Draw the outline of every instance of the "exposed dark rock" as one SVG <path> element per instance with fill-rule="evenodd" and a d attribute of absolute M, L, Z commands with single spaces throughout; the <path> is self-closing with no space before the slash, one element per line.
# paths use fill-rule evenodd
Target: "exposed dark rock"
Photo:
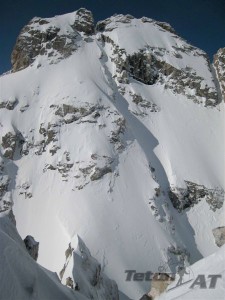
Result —
<path fill-rule="evenodd" d="M 121 49 L 111 41 L 108 37 L 108 39 L 103 36 L 103 40 L 104 38 L 106 43 L 107 42 L 111 43 L 114 47 L 113 53 L 114 57 L 110 59 L 116 64 L 116 70 L 117 74 L 116 76 L 119 83 L 129 83 L 129 76 L 130 76 L 139 81 L 145 84 L 150 85 L 154 84 L 157 80 L 158 76 L 158 73 L 154 63 L 154 56 L 148 53 L 148 54 L 141 50 L 138 52 L 131 55 L 126 55 L 125 49 Z M 126 57 L 126 59 L 123 58 Z"/>
<path fill-rule="evenodd" d="M 95 166 L 95 170 L 94 172 L 91 176 L 90 179 L 93 181 L 101 179 L 105 174 L 109 173 L 113 172 L 112 171 L 111 167 L 107 166 L 106 166 L 102 168 L 96 167 Z"/>
<path fill-rule="evenodd" d="M 3 161 L 1 162 L 0 160 L 0 212 L 8 211 L 12 209 L 12 204 L 11 194 L 9 190 L 10 179 L 8 175 L 6 174 Z"/>
<path fill-rule="evenodd" d="M 165 88 L 168 88 L 178 94 L 184 94 L 188 98 L 192 100 L 197 103 L 204 103 L 205 106 L 214 106 L 219 103 L 218 94 L 216 89 L 210 88 L 206 85 L 202 87 L 202 83 L 203 79 L 202 77 L 196 75 L 196 74 L 193 70 L 189 68 L 181 69 L 177 69 L 173 66 L 163 61 L 155 60 L 155 65 L 158 70 L 160 77 L 159 81 L 164 84 L 165 84 Z M 188 91 L 189 88 L 196 90 L 193 96 Z"/>
<path fill-rule="evenodd" d="M 131 95 L 133 99 L 132 101 L 138 106 L 143 108 L 147 108 L 150 112 L 158 112 L 159 110 L 159 109 L 156 104 L 150 101 L 143 98 L 139 95 L 135 94 L 131 94 Z"/>
<path fill-rule="evenodd" d="M 9 110 L 13 110 L 18 103 L 18 100 L 16 99 L 13 100 L 3 101 L 0 102 L 0 109 L 5 108 Z"/>
<path fill-rule="evenodd" d="M 143 296 L 138 300 L 153 300 L 152 296 L 145 295 Z"/>
<path fill-rule="evenodd" d="M 138 52 L 128 56 L 125 50 L 119 48 L 112 39 L 102 33 L 101 38 L 104 43 L 111 43 L 113 50 L 113 55 L 110 60 L 116 64 L 116 73 L 114 76 L 120 84 L 121 83 L 125 84 L 129 83 L 129 76 L 145 84 L 152 85 L 158 82 L 163 85 L 164 85 L 165 89 L 169 89 L 178 94 L 184 94 L 189 99 L 196 103 L 203 104 L 206 106 L 216 106 L 219 102 L 219 98 L 218 93 L 215 87 L 208 87 L 206 83 L 204 83 L 204 78 L 198 76 L 194 70 L 188 67 L 179 70 L 162 59 L 167 51 L 166 49 L 147 46 L 146 49 L 142 49 Z M 195 55 L 204 56 L 210 72 L 210 63 L 207 56 L 202 52 L 196 48 L 189 45 L 182 48 L 174 47 L 176 55 L 180 57 L 180 52 L 190 53 L 191 51 Z M 194 90 L 194 93 L 190 93 L 190 89 Z"/>
<path fill-rule="evenodd" d="M 69 288 L 74 289 L 74 283 L 71 277 L 67 277 L 66 280 L 66 286 L 71 287 Z"/>
<path fill-rule="evenodd" d="M 19 195 L 24 195 L 25 199 L 33 197 L 32 196 L 31 187 L 29 183 L 27 182 L 25 182 L 20 186 L 17 187 L 20 189 Z"/>
<path fill-rule="evenodd" d="M 62 161 L 60 161 L 55 165 L 50 164 L 46 164 L 46 165 L 43 171 L 46 172 L 47 170 L 51 170 L 52 171 L 57 170 L 61 175 L 64 179 L 68 177 L 69 176 L 68 172 L 69 173 L 74 164 L 70 160 L 69 154 L 68 152 L 64 152 L 64 155 Z"/>
<path fill-rule="evenodd" d="M 153 300 L 153 297 L 152 296 L 148 296 L 147 294 L 143 295 L 139 300 Z"/>
<path fill-rule="evenodd" d="M 212 210 L 215 211 L 216 209 L 220 209 L 223 205 L 223 203 L 224 191 L 220 189 L 209 189 L 204 186 L 205 185 L 200 185 L 189 181 L 185 181 L 187 188 L 177 188 L 177 187 L 170 190 L 168 194 L 174 207 L 179 211 L 183 211 L 183 210 L 193 206 L 204 199 L 206 200 Z"/>
<path fill-rule="evenodd" d="M 223 246 L 225 243 L 225 226 L 221 227 L 220 227 L 213 229 L 213 233 L 215 240 L 216 245 L 219 247 Z"/>
<path fill-rule="evenodd" d="M 60 28 L 50 27 L 45 31 L 39 30 L 32 26 L 35 22 L 36 24 L 38 20 L 32 19 L 28 25 L 23 28 L 18 38 L 15 46 L 12 53 L 11 60 L 14 72 L 18 71 L 27 67 L 33 62 L 38 55 L 46 55 L 52 56 L 58 52 L 64 57 L 69 56 L 76 48 L 75 46 L 76 34 L 70 35 L 71 43 L 66 45 L 66 36 L 57 35 L 60 30 Z M 48 52 L 51 48 L 52 52 Z M 53 53 L 55 49 L 57 52 Z M 72 40 L 74 43 L 73 45 Z"/>
<path fill-rule="evenodd" d="M 115 123 L 117 126 L 117 128 L 111 132 L 110 139 L 110 143 L 113 143 L 115 146 L 116 150 L 118 150 L 120 151 L 124 149 L 124 146 L 122 140 L 122 135 L 124 134 L 126 127 L 126 120 L 123 118 L 121 117 L 112 123 Z"/>
<path fill-rule="evenodd" d="M 9 159 L 13 159 L 14 154 L 16 149 L 16 134 L 12 133 L 13 132 L 9 132 L 2 136 L 2 146 L 5 150 L 3 154 L 4 156 L 5 157 Z"/>
<path fill-rule="evenodd" d="M 101 21 L 97 22 L 96 27 L 96 31 L 102 32 L 104 31 L 106 32 L 111 31 L 117 27 L 118 23 L 123 23 L 127 24 L 131 23 L 131 20 L 135 18 L 134 17 L 130 15 L 115 14 L 114 16 Z"/>
<path fill-rule="evenodd" d="M 137 80 L 148 85 L 152 85 L 152 84 L 156 83 L 158 77 L 158 73 L 157 69 L 155 65 L 155 58 L 151 54 L 147 54 L 142 51 L 139 52 L 134 54 L 127 57 L 127 62 L 129 66 L 129 72 L 132 77 Z"/>
<path fill-rule="evenodd" d="M 96 27 L 96 31 L 101 32 L 105 31 L 106 27 L 106 25 L 110 23 L 110 21 L 108 18 L 109 21 L 105 20 L 97 22 Z"/>
<path fill-rule="evenodd" d="M 37 18 L 32 19 L 22 30 L 17 40 L 11 56 L 11 60 L 14 72 L 21 70 L 32 64 L 38 55 L 45 56 L 50 63 L 57 63 L 60 59 L 69 57 L 73 52 L 77 50 L 78 46 L 77 42 L 81 39 L 80 32 L 90 35 L 94 33 L 94 21 L 91 12 L 83 8 L 78 10 L 74 16 L 74 22 L 71 26 L 71 30 L 64 34 L 60 34 L 60 28 L 50 25 L 51 23 L 45 19 Z"/>
<path fill-rule="evenodd" d="M 217 75 L 221 91 L 224 102 L 225 100 L 225 48 L 220 48 L 214 57 L 214 59 L 213 63 L 216 71 L 216 75 Z"/>
<path fill-rule="evenodd" d="M 67 114 L 71 114 L 79 112 L 79 108 L 77 108 L 71 105 L 65 104 L 61 104 L 63 105 L 59 106 L 55 112 L 55 115 L 60 115 L 58 116 L 65 117 Z"/>
<path fill-rule="evenodd" d="M 67 174 L 73 166 L 73 163 L 64 163 L 60 162 L 57 164 L 57 168 L 59 172 L 60 173 L 61 173 L 63 177 L 67 177 Z"/>
<path fill-rule="evenodd" d="M 88 35 L 90 35 L 94 33 L 94 21 L 93 16 L 91 12 L 84 8 L 82 8 L 78 10 L 77 13 L 78 18 L 77 18 L 72 26 L 72 28 L 78 31 L 86 33 Z"/>
<path fill-rule="evenodd" d="M 43 146 L 45 147 L 47 145 L 52 142 L 56 142 L 57 140 L 57 136 L 59 124 L 52 123 L 48 123 L 47 128 L 45 127 L 43 123 L 40 125 L 39 132 L 39 133 L 43 135 L 45 139 L 44 144 Z"/>
<path fill-rule="evenodd" d="M 55 145 L 53 145 L 53 147 L 48 151 L 52 154 L 50 155 L 54 155 L 60 148 L 59 146 Z"/>
<path fill-rule="evenodd" d="M 155 21 L 155 23 L 165 30 L 174 34 L 176 34 L 176 32 L 172 26 L 168 23 L 164 22 Z"/>
<path fill-rule="evenodd" d="M 88 103 L 80 107 L 76 107 L 72 105 L 67 104 L 63 104 L 55 107 L 57 108 L 54 114 L 60 116 L 62 119 L 62 123 L 69 124 L 78 121 L 81 123 L 86 122 L 93 123 L 97 123 L 96 118 L 100 117 L 100 111 L 105 107 L 103 107 L 99 105 L 91 105 Z M 90 115 L 90 117 L 87 121 L 82 119 L 86 117 Z"/>
<path fill-rule="evenodd" d="M 24 240 L 25 245 L 28 252 L 32 258 L 36 261 L 37 261 L 39 248 L 39 242 L 35 241 L 35 240 L 32 236 L 28 235 Z"/>
<path fill-rule="evenodd" d="M 94 168 L 95 165 L 91 165 L 89 166 L 88 166 L 84 168 L 79 168 L 79 169 L 83 174 L 85 178 L 87 175 L 91 175 L 89 174 L 91 173 L 93 168 Z"/>
<path fill-rule="evenodd" d="M 12 223 L 16 226 L 16 221 L 15 216 L 13 212 L 12 208 L 11 208 L 8 213 L 8 216 Z"/>
<path fill-rule="evenodd" d="M 22 113 L 26 111 L 29 107 L 28 103 L 27 105 L 21 107 L 20 110 Z"/>
<path fill-rule="evenodd" d="M 65 252 L 66 260 L 70 257 L 72 256 L 72 251 L 73 253 L 74 248 L 71 247 L 71 243 L 69 243 L 69 245 L 66 251 Z"/>

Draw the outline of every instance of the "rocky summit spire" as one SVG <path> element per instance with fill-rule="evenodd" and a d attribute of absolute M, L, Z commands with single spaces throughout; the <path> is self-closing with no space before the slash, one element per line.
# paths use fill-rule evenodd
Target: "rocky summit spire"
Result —
<path fill-rule="evenodd" d="M 14 72 L 24 69 L 34 62 L 35 58 L 39 56 L 45 57 L 50 62 L 54 62 L 71 55 L 79 46 L 79 40 L 94 33 L 94 20 L 91 12 L 81 7 L 78 11 L 61 16 L 57 16 L 53 18 L 41 18 L 35 17 L 22 29 L 12 53 L 11 60 Z"/>

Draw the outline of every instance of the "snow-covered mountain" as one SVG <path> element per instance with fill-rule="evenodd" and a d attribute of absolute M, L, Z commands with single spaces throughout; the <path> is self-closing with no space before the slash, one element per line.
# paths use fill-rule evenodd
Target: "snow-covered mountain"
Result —
<path fill-rule="evenodd" d="M 203 51 L 189 44 L 176 34 L 169 24 L 146 18 L 136 19 L 129 15 L 116 15 L 94 25 L 92 14 L 84 8 L 72 13 L 47 19 L 35 18 L 21 30 L 12 54 L 12 71 L 0 77 L 0 207 L 4 225 L 7 212 L 13 209 L 19 234 L 23 239 L 29 234 L 39 242 L 38 266 L 35 261 L 29 262 L 30 271 L 38 269 L 34 282 L 42 280 L 47 276 L 53 289 L 60 289 L 60 293 L 71 293 L 78 299 L 138 299 L 150 289 L 149 281 L 126 281 L 126 270 L 148 271 L 157 272 L 160 266 L 166 266 L 163 271 L 174 272 L 179 264 L 189 265 L 217 251 L 224 241 L 221 231 L 225 225 L 224 216 L 224 101 L 224 49 L 219 50 L 213 67 Z M 15 247 L 23 247 L 14 227 L 12 238 L 4 226 L 2 233 L 9 236 L 0 252 L 7 252 L 7 243 L 12 243 L 11 238 L 19 240 Z M 37 294 L 36 299 L 57 299 L 46 292 L 46 285 L 35 290 L 32 281 L 30 285 Z M 47 271 L 43 267 L 57 273 L 63 284 L 76 286 L 80 291 L 69 292 Z M 20 278 L 22 266 L 15 266 L 16 278 Z M 19 259 L 20 250 L 12 250 L 12 257 Z M 14 276 L 13 265 L 5 265 L 3 270 L 9 268 Z M 27 261 L 26 254 L 21 251 L 21 261 Z M 17 283 L 23 290 L 25 280 Z M 119 297 L 115 281 L 119 290 Z"/>

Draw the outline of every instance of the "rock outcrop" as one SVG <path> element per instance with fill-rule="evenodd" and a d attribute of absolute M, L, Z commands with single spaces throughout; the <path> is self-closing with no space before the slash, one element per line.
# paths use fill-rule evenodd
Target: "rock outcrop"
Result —
<path fill-rule="evenodd" d="M 128 55 L 124 49 L 119 47 L 104 31 L 101 35 L 102 43 L 108 43 L 113 47 L 112 55 L 110 58 L 116 67 L 116 72 L 114 76 L 117 80 L 119 84 L 130 84 L 130 78 L 132 78 L 147 85 L 152 85 L 159 83 L 163 85 L 165 89 L 169 89 L 176 94 L 183 94 L 189 99 L 196 103 L 211 107 L 216 106 L 219 102 L 219 98 L 218 93 L 215 87 L 210 87 L 204 82 L 204 78 L 198 75 L 195 70 L 187 66 L 180 69 L 169 63 L 163 57 L 168 54 L 166 49 L 157 47 L 145 46 L 147 47 L 136 52 Z M 210 65 L 208 57 L 203 53 L 198 52 L 197 49 L 189 45 L 185 48 L 176 48 L 174 56 L 178 58 L 182 58 L 180 53 L 185 52 L 194 52 L 196 56 L 202 56 L 205 58 L 207 67 L 210 73 Z"/>
<path fill-rule="evenodd" d="M 4 157 L 5 157 L 12 160 L 16 149 L 16 134 L 12 133 L 13 132 L 9 132 L 2 136 L 2 146 L 4 150 L 4 154 L 3 152 Z"/>
<path fill-rule="evenodd" d="M 215 68 L 219 83 L 220 86 L 223 99 L 225 102 L 225 48 L 220 48 L 222 49 L 219 49 L 217 53 L 216 53 L 214 57 L 214 61 L 213 63 Z"/>
<path fill-rule="evenodd" d="M 22 30 L 18 38 L 12 53 L 11 60 L 14 72 L 21 70 L 32 64 L 37 57 L 44 57 L 50 63 L 55 63 L 64 58 L 66 58 L 79 48 L 79 41 L 83 40 L 82 35 L 90 35 L 94 33 L 94 22 L 91 11 L 81 8 L 76 12 L 70 14 L 70 24 L 66 29 L 63 23 L 59 17 L 48 19 L 44 19 L 36 17 L 31 20 Z M 41 66 L 40 62 L 37 66 Z"/>
<path fill-rule="evenodd" d="M 204 186 L 205 185 L 200 185 L 189 181 L 185 181 L 187 188 L 178 188 L 176 187 L 171 189 L 168 194 L 173 205 L 180 212 L 195 205 L 196 204 L 200 201 L 205 200 L 213 211 L 215 211 L 223 206 L 224 196 L 224 191 L 220 189 L 209 189 Z"/>
<path fill-rule="evenodd" d="M 28 252 L 32 258 L 36 261 L 37 261 L 38 257 L 39 246 L 39 242 L 35 241 L 35 240 L 32 236 L 28 235 L 24 240 L 25 245 Z"/>
<path fill-rule="evenodd" d="M 9 110 L 13 110 L 16 106 L 18 104 L 18 100 L 16 99 L 11 99 L 7 100 L 0 100 L 0 109 L 4 108 Z"/>
<path fill-rule="evenodd" d="M 221 227 L 220 227 L 213 229 L 213 233 L 215 240 L 216 245 L 219 247 L 223 246 L 225 243 L 225 226 Z"/>
<path fill-rule="evenodd" d="M 169 274 L 165 273 L 155 273 L 152 278 L 151 284 L 151 288 L 150 292 L 146 295 L 144 296 L 143 300 L 145 299 L 148 300 L 148 299 L 151 300 L 158 298 L 161 294 L 165 292 L 168 286 L 173 282 L 175 278 Z M 143 298 L 139 299 L 142 300 L 142 299 Z"/>
<path fill-rule="evenodd" d="M 94 258 L 92 256 L 89 250 L 85 244 L 78 235 L 76 238 L 72 240 L 65 252 L 65 256 L 66 258 L 65 263 L 59 275 L 62 283 L 74 290 L 78 290 L 81 294 L 85 296 L 89 299 L 98 299 L 101 294 L 100 299 L 115 300 L 119 300 L 118 288 L 115 282 L 107 277 L 104 273 L 102 269 L 101 264 Z"/>
<path fill-rule="evenodd" d="M 158 76 L 158 72 L 155 63 L 154 55 L 153 57 L 151 54 L 144 53 L 143 51 L 139 51 L 141 52 L 135 53 L 132 55 L 128 55 L 127 60 L 127 64 L 129 67 L 129 72 L 132 77 L 137 80 L 145 84 L 150 85 L 156 83 Z"/>

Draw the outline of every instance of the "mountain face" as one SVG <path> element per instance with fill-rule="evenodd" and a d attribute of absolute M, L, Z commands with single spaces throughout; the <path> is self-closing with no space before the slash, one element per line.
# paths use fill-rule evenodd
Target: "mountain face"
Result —
<path fill-rule="evenodd" d="M 175 272 L 178 265 L 189 265 L 215 252 L 225 242 L 222 234 L 224 227 L 224 122 L 224 49 L 218 50 L 212 67 L 206 54 L 201 50 L 189 44 L 176 34 L 169 24 L 146 18 L 136 19 L 129 15 L 116 15 L 94 25 L 92 14 L 84 8 L 72 13 L 47 19 L 34 18 L 21 31 L 12 54 L 12 71 L 0 77 L 0 211 L 2 223 L 1 236 L 11 236 L 15 242 L 7 238 L 0 250 L 7 257 L 15 259 L 21 252 L 21 261 L 27 262 L 30 271 L 22 275 L 19 266 L 7 265 L 3 267 L 19 278 L 24 278 L 15 289 L 20 289 L 24 300 L 36 293 L 38 299 L 58 299 L 52 294 L 56 288 L 67 299 L 137 299 L 150 290 L 150 281 L 126 281 L 127 270 L 158 272 L 160 266 L 167 272 Z M 22 238 L 31 235 L 39 242 L 37 264 L 28 254 L 14 226 L 10 234 L 7 229 L 8 215 L 12 217 L 14 213 L 19 234 Z M 34 268 L 36 274 L 30 282 L 28 275 Z M 43 267 L 57 273 L 59 278 L 47 271 Z M 41 278 L 43 284 L 37 287 L 35 283 Z M 71 288 L 71 291 L 61 285 L 60 281 Z M 9 244 L 11 256 L 6 252 Z M 44 285 L 46 275 L 50 281 Z M 23 250 L 17 253 L 15 246 Z"/>

